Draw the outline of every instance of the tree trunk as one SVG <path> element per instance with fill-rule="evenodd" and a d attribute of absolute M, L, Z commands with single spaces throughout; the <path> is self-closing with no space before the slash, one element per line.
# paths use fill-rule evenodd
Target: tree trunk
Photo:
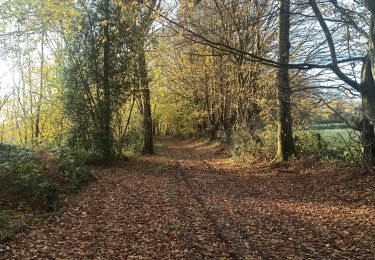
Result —
<path fill-rule="evenodd" d="M 368 50 L 368 54 L 365 59 L 362 69 L 361 82 L 361 93 L 363 105 L 364 112 L 363 127 L 362 131 L 363 153 L 363 164 L 369 166 L 373 166 L 375 163 L 375 135 L 374 131 L 375 117 L 375 84 L 374 80 L 375 76 L 375 52 L 374 48 L 375 44 L 375 1 L 366 0 L 365 3 L 370 11 L 371 12 L 370 23 L 369 39 Z"/>
<path fill-rule="evenodd" d="M 4 134 L 5 124 L 5 120 L 3 120 L 2 125 L 1 135 L 0 138 L 0 142 L 3 142 L 4 140 Z"/>
<path fill-rule="evenodd" d="M 44 81 L 43 82 L 44 76 L 44 31 L 41 38 L 41 58 L 40 77 L 40 87 L 38 95 L 38 99 L 36 115 L 35 124 L 35 143 L 39 145 L 40 126 L 41 102 L 42 103 L 43 90 L 44 86 L 43 87 Z"/>
<path fill-rule="evenodd" d="M 371 55 L 367 55 L 364 63 L 362 68 L 361 85 L 361 93 L 364 112 L 363 124 L 362 129 L 363 161 L 364 166 L 370 166 L 374 165 L 375 161 L 375 139 L 374 128 L 373 124 L 375 121 L 375 86 L 373 78 L 372 69 Z M 371 51 L 368 52 L 371 53 Z"/>
<path fill-rule="evenodd" d="M 363 164 L 367 166 L 373 166 L 375 161 L 375 136 L 374 127 L 366 117 L 364 117 L 363 120 L 362 140 L 363 144 Z"/>
<path fill-rule="evenodd" d="M 209 130 L 209 141 L 212 141 L 216 140 L 216 135 L 217 131 L 215 126 L 211 126 Z"/>
<path fill-rule="evenodd" d="M 153 136 L 152 117 L 151 109 L 150 94 L 148 77 L 146 61 L 144 46 L 142 40 L 139 44 L 138 62 L 139 68 L 139 74 L 142 93 L 143 103 L 143 147 L 142 152 L 145 154 L 154 154 L 153 140 Z"/>
<path fill-rule="evenodd" d="M 225 143 L 230 144 L 232 142 L 233 128 L 234 127 L 230 126 L 226 128 L 225 131 Z"/>
<path fill-rule="evenodd" d="M 369 55 L 366 56 L 362 69 L 361 82 L 361 94 L 363 103 L 364 113 L 369 120 L 373 123 L 375 123 L 375 86 L 373 74 L 372 70 L 375 70 L 373 63 L 375 59 L 371 59 L 371 48 L 369 51 Z"/>
<path fill-rule="evenodd" d="M 286 161 L 295 154 L 295 150 L 292 127 L 291 104 L 291 93 L 289 76 L 287 67 L 282 67 L 278 69 L 277 78 L 277 96 L 279 112 L 278 113 L 278 145 L 277 154 L 275 160 L 278 161 Z M 279 34 L 279 55 L 278 62 L 285 65 L 289 64 L 290 46 L 289 38 L 290 30 L 290 0 L 280 0 Z"/>
<path fill-rule="evenodd" d="M 159 135 L 158 128 L 158 120 L 157 119 L 153 119 L 153 126 L 152 124 L 153 130 L 153 135 Z"/>
<path fill-rule="evenodd" d="M 225 119 L 223 125 L 224 130 L 225 134 L 225 143 L 230 144 L 232 140 L 233 130 L 233 125 L 230 119 Z"/>
<path fill-rule="evenodd" d="M 375 75 L 375 52 L 374 48 L 375 44 L 375 1 L 366 0 L 365 2 L 367 6 L 371 13 L 370 24 L 369 41 L 368 50 L 368 54 L 366 57 L 362 70 L 362 82 L 361 88 L 364 110 L 367 118 L 375 125 L 375 85 L 374 81 Z"/>
<path fill-rule="evenodd" d="M 108 160 L 112 158 L 112 148 L 111 125 L 111 101 L 110 78 L 110 49 L 109 20 L 110 16 L 109 5 L 109 0 L 104 0 L 104 9 L 105 17 L 107 22 L 104 26 L 104 35 L 105 39 L 103 49 L 104 53 L 103 60 L 103 97 L 102 118 L 101 133 L 102 131 L 101 140 L 101 155 L 104 160 Z"/>

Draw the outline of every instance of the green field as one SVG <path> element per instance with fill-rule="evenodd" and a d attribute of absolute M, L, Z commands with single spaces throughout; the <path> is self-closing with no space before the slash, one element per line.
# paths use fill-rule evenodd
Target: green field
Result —
<path fill-rule="evenodd" d="M 346 143 L 352 144 L 360 142 L 360 132 L 354 130 L 349 128 L 343 123 L 333 123 L 331 124 L 318 124 L 312 125 L 310 129 L 303 131 L 305 132 L 318 133 L 321 135 L 322 141 L 326 143 L 329 149 L 341 148 L 345 148 L 347 147 Z"/>
<path fill-rule="evenodd" d="M 322 130 L 317 130 L 318 133 L 321 134 L 322 140 L 328 143 L 328 146 L 336 147 L 341 148 L 345 148 L 347 143 L 359 142 L 359 132 L 348 129 L 326 129 Z"/>

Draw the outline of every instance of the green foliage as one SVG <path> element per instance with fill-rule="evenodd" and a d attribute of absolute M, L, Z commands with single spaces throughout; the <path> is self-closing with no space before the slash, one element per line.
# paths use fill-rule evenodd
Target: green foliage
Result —
<path fill-rule="evenodd" d="M 60 204 L 59 197 L 60 190 L 65 188 L 62 183 L 59 183 L 43 169 L 41 162 L 37 162 L 33 157 L 33 151 L 16 146 L 1 144 L 0 147 L 1 160 L 0 169 L 0 187 L 2 191 L 1 196 L 12 204 L 11 208 L 16 208 L 22 205 L 27 205 L 32 207 L 43 208 L 50 210 L 54 210 L 58 208 Z M 58 157 L 58 161 L 64 166 L 60 170 L 58 165 L 56 165 L 57 172 L 54 174 L 62 174 L 68 186 L 69 190 L 77 192 L 81 186 L 89 180 L 91 176 L 88 165 L 94 161 L 97 156 L 96 154 L 63 148 L 55 151 Z"/>
<path fill-rule="evenodd" d="M 59 201 L 59 192 L 57 186 L 49 180 L 45 174 L 41 171 L 41 167 L 38 163 L 31 161 L 28 162 L 20 163 L 15 166 L 14 171 L 14 176 L 13 183 L 18 191 L 18 193 L 23 195 L 26 200 L 31 200 L 30 202 L 39 204 L 37 205 L 42 206 L 50 210 L 58 209 Z"/>
<path fill-rule="evenodd" d="M 39 159 L 33 151 L 16 146 L 3 144 L 1 142 L 0 147 L 1 160 L 0 169 L 0 241 L 10 238 L 23 226 L 23 212 L 28 211 L 29 209 L 41 211 L 55 211 L 61 206 L 60 199 L 60 194 L 63 190 L 67 190 L 65 185 L 67 184 L 70 191 L 77 192 L 82 185 L 88 181 L 91 176 L 89 171 L 88 164 L 93 162 L 95 155 L 66 149 L 60 149 L 54 152 L 59 155 L 59 159 L 56 163 L 55 174 L 62 174 L 67 182 L 60 182 L 48 170 L 39 156 Z"/>
<path fill-rule="evenodd" d="M 27 161 L 10 165 L 10 166 L 6 172 L 0 172 L 0 178 L 3 198 L 11 203 L 13 209 L 22 205 L 40 208 L 44 208 L 48 210 L 54 210 L 58 208 L 59 204 L 59 192 L 57 186 L 52 182 L 48 178 L 41 170 L 41 166 L 37 163 L 33 161 Z"/>
<path fill-rule="evenodd" d="M 56 185 L 48 181 L 45 181 L 39 184 L 39 189 L 40 195 L 41 195 L 48 206 L 53 209 L 57 209 L 58 208 L 60 204 L 59 197 L 59 193 L 58 189 Z"/>
<path fill-rule="evenodd" d="M 246 160 L 253 161 L 259 159 L 272 160 L 275 155 L 277 141 L 276 140 L 276 135 L 269 131 L 263 132 L 262 135 L 256 136 L 258 135 L 251 134 L 247 131 L 237 131 L 234 135 L 230 151 L 233 157 L 241 158 Z"/>
<path fill-rule="evenodd" d="M 324 160 L 332 161 L 342 163 L 360 163 L 362 155 L 360 140 L 356 133 L 345 128 L 336 128 L 338 124 L 331 124 L 328 126 L 322 126 L 320 130 L 296 131 L 296 148 L 300 156 L 314 156 Z"/>
<path fill-rule="evenodd" d="M 295 143 L 298 157 L 315 157 L 323 160 L 341 163 L 360 163 L 362 154 L 360 141 L 357 135 L 347 129 L 331 129 L 325 128 L 322 130 L 303 130 L 295 132 Z M 230 151 L 233 157 L 244 159 L 250 161 L 250 162 L 261 159 L 270 161 L 274 158 L 277 145 L 277 137 L 275 132 L 267 131 L 263 132 L 257 136 L 245 131 L 237 131 L 234 135 Z"/>
<path fill-rule="evenodd" d="M 323 153 L 327 150 L 327 143 L 324 141 L 319 133 L 315 131 L 298 131 L 300 132 L 296 132 L 295 139 L 295 143 L 297 154 L 305 156 L 311 156 L 313 155 L 318 156 Z"/>
<path fill-rule="evenodd" d="M 18 210 L 10 210 L 12 211 L 7 210 L 9 211 L 4 211 L 0 212 L 0 243 L 8 239 L 9 239 L 13 238 L 16 233 L 23 228 L 24 224 L 24 213 Z"/>
<path fill-rule="evenodd" d="M 125 134 L 125 136 L 124 140 L 125 146 L 123 149 L 123 154 L 126 156 L 132 156 L 140 153 L 142 149 L 142 142 L 143 138 L 141 133 L 138 129 L 132 128 Z"/>
<path fill-rule="evenodd" d="M 130 16 L 126 15 L 125 9 L 120 2 L 109 1 L 109 6 L 105 6 L 104 2 L 90 1 L 82 2 L 80 6 L 81 10 L 78 23 L 81 30 L 73 30 L 72 36 L 65 46 L 66 62 L 63 71 L 65 112 L 71 123 L 69 142 L 71 148 L 88 151 L 93 151 L 103 157 L 111 157 L 110 153 L 114 150 L 116 140 L 113 136 L 115 132 L 113 119 L 115 112 L 119 110 L 131 92 L 135 91 L 139 84 L 132 83 L 137 75 L 130 67 L 135 61 L 135 54 L 129 50 L 136 49 L 134 45 L 134 32 L 132 26 L 134 22 Z M 96 30 L 94 34 L 93 27 Z"/>
<path fill-rule="evenodd" d="M 69 190 L 73 192 L 78 192 L 81 187 L 89 181 L 92 176 L 90 170 L 89 165 L 93 163 L 98 159 L 98 155 L 94 153 L 84 151 L 80 151 L 67 148 L 62 148 L 56 151 L 56 152 L 60 159 L 63 163 L 64 167 L 63 168 L 63 175 L 68 184 Z"/>
<path fill-rule="evenodd" d="M 5 170 L 13 163 L 14 163 L 26 160 L 30 160 L 32 156 L 32 151 L 28 149 L 22 148 L 18 146 L 2 143 L 0 141 L 0 172 L 2 169 Z"/>
<path fill-rule="evenodd" d="M 177 223 L 168 223 L 167 225 L 167 229 L 173 232 L 174 232 L 181 233 L 179 232 L 183 229 L 182 228 L 181 224 Z"/>

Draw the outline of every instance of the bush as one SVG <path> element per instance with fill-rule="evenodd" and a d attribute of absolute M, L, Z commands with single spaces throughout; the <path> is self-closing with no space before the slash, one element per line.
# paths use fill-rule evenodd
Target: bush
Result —
<path fill-rule="evenodd" d="M 78 190 L 92 178 L 89 167 L 88 165 L 93 163 L 97 160 L 98 156 L 94 153 L 82 151 L 77 151 L 70 149 L 63 148 L 56 151 L 60 161 L 61 161 L 63 166 L 62 169 L 62 174 L 68 185 L 69 190 L 73 192 L 78 192 Z"/>
<path fill-rule="evenodd" d="M 8 239 L 10 239 L 14 237 L 14 235 L 24 227 L 24 214 L 21 212 L 17 210 L 12 210 L 14 211 L 4 211 L 0 212 L 0 243 Z"/>
<path fill-rule="evenodd" d="M 303 156 L 315 156 L 321 159 L 329 161 L 348 163 L 357 163 L 361 161 L 361 156 L 360 143 L 356 143 L 355 140 L 345 140 L 337 139 L 336 143 L 332 143 L 332 140 L 328 140 L 320 133 L 316 131 L 299 131 L 296 133 L 295 142 L 298 155 Z M 340 145 L 336 144 L 340 141 Z"/>
<path fill-rule="evenodd" d="M 361 161 L 361 154 L 360 145 L 355 143 L 352 141 L 348 141 L 348 145 L 351 147 L 350 151 L 345 145 L 341 146 L 333 145 L 322 137 L 320 133 L 316 131 L 296 131 L 295 142 L 296 150 L 298 157 L 316 157 L 323 160 L 348 163 L 357 163 Z M 233 157 L 235 157 L 247 160 L 251 162 L 258 160 L 265 160 L 270 161 L 274 159 L 277 147 L 277 138 L 276 133 L 270 131 L 266 131 L 258 135 L 243 131 L 237 131 L 233 136 L 233 142 L 230 150 Z"/>
<path fill-rule="evenodd" d="M 234 133 L 232 141 L 232 145 L 230 150 L 233 157 L 241 158 L 246 160 L 253 161 L 261 159 L 267 160 L 271 160 L 275 157 L 276 145 L 277 143 L 275 134 L 269 131 L 265 131 L 260 135 L 255 134 L 251 134 L 246 131 L 238 131 Z"/>
<path fill-rule="evenodd" d="M 39 194 L 44 200 L 47 206 L 51 209 L 55 210 L 60 206 L 59 193 L 58 189 L 55 184 L 52 183 L 47 181 L 45 181 L 39 184 Z"/>
<path fill-rule="evenodd" d="M 142 148 L 142 140 L 143 140 L 141 132 L 137 129 L 130 129 L 126 134 L 124 140 L 124 144 L 125 144 L 122 152 L 127 156 L 132 156 L 141 152 Z"/>
<path fill-rule="evenodd" d="M 327 143 L 324 141 L 319 133 L 315 131 L 297 131 L 295 137 L 295 141 L 296 151 L 298 155 L 305 156 L 319 156 L 324 153 L 327 149 Z"/>
<path fill-rule="evenodd" d="M 57 208 L 59 204 L 59 192 L 57 186 L 48 179 L 41 170 L 41 166 L 37 163 L 32 161 L 28 161 L 24 162 L 20 162 L 15 164 L 9 165 L 7 172 L 2 172 L 0 175 L 2 194 L 3 199 L 8 202 L 8 206 L 11 208 L 16 208 L 22 205 L 27 205 L 32 207 L 43 208 L 50 210 L 53 210 Z M 46 187 L 50 187 L 47 190 Z"/>
<path fill-rule="evenodd" d="M 31 210 L 38 212 L 57 210 L 60 206 L 60 192 L 69 190 L 77 192 L 82 185 L 88 181 L 91 176 L 87 165 L 97 158 L 95 154 L 87 153 L 65 149 L 61 149 L 53 153 L 46 149 L 41 149 L 36 152 L 16 146 L 4 144 L 0 143 L 0 237 L 0 241 L 10 238 L 22 227 L 24 212 Z"/>
<path fill-rule="evenodd" d="M 30 160 L 32 157 L 32 151 L 28 149 L 22 148 L 18 146 L 2 143 L 0 141 L 0 170 L 1 170 L 8 165 L 10 165 L 14 163 L 26 160 Z"/>
<path fill-rule="evenodd" d="M 52 183 L 45 174 L 41 171 L 41 165 L 35 162 L 31 161 L 29 162 L 20 163 L 15 166 L 13 184 L 15 185 L 15 189 L 25 200 L 30 202 L 39 207 L 45 208 L 49 210 L 54 210 L 58 208 L 59 202 L 59 192 L 56 184 Z"/>

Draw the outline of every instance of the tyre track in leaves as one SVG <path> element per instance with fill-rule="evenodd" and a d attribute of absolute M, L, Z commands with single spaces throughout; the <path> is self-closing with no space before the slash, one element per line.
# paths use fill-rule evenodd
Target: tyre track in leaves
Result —
<path fill-rule="evenodd" d="M 178 178 L 178 173 L 170 159 L 166 156 L 155 156 L 136 158 L 118 167 L 106 167 L 100 170 L 97 181 L 91 184 L 83 191 L 66 204 L 61 213 L 42 222 L 38 225 L 31 227 L 30 231 L 20 234 L 16 240 L 0 246 L 0 259 L 200 259 L 219 259 L 227 256 L 224 244 L 215 236 L 214 229 L 205 219 L 201 209 L 197 207 L 195 201 L 184 184 Z M 172 196 L 167 200 L 166 193 L 178 193 L 178 196 Z"/>
<path fill-rule="evenodd" d="M 228 259 L 229 255 L 227 252 L 226 245 L 217 237 L 215 228 L 211 223 L 207 221 L 207 217 L 203 208 L 198 206 L 199 204 L 191 190 L 182 179 L 178 170 L 169 158 L 166 156 L 172 169 L 168 169 L 168 179 L 165 190 L 165 197 L 173 207 L 177 209 L 177 218 L 171 219 L 172 223 L 169 223 L 171 230 L 179 236 L 179 242 L 184 249 L 184 255 L 183 259 Z"/>
<path fill-rule="evenodd" d="M 177 169 L 180 174 L 180 178 L 188 188 L 201 208 L 203 209 L 207 219 L 215 228 L 217 237 L 226 245 L 230 259 L 244 259 L 267 258 L 267 255 L 262 255 L 257 251 L 246 231 L 242 230 L 239 223 L 238 223 L 230 216 L 214 210 L 209 200 L 205 198 L 204 191 L 206 187 L 194 179 L 194 170 L 201 169 L 199 170 L 204 171 L 213 178 L 223 174 L 213 167 L 205 160 L 193 153 L 190 149 L 183 147 L 178 143 L 172 139 L 172 144 L 161 141 L 163 144 L 170 158 L 174 160 Z M 193 161 L 195 168 L 191 169 L 188 165 L 187 161 Z M 246 190 L 243 186 L 242 190 Z"/>
<path fill-rule="evenodd" d="M 292 179 L 287 182 L 284 178 L 291 178 L 291 176 L 277 174 L 277 178 L 265 185 L 262 181 L 268 181 L 262 173 L 263 178 L 249 178 L 240 171 L 232 170 L 226 163 L 222 163 L 224 158 L 217 158 L 215 148 L 191 142 L 181 142 L 172 139 L 169 143 L 171 149 L 169 157 L 174 158 L 176 167 L 202 205 L 215 223 L 218 231 L 232 251 L 236 252 L 238 258 L 291 259 L 373 259 L 373 229 L 369 228 L 374 215 L 372 203 L 366 214 L 356 215 L 358 209 L 363 210 L 363 205 L 348 204 L 339 200 L 319 201 L 309 198 L 299 197 L 297 191 L 296 186 L 288 187 L 288 185 L 294 184 L 295 179 L 302 177 L 292 175 Z M 346 236 L 350 232 L 362 238 L 366 236 L 363 244 L 358 244 L 358 238 Z M 330 212 L 324 215 L 320 212 Z"/>

